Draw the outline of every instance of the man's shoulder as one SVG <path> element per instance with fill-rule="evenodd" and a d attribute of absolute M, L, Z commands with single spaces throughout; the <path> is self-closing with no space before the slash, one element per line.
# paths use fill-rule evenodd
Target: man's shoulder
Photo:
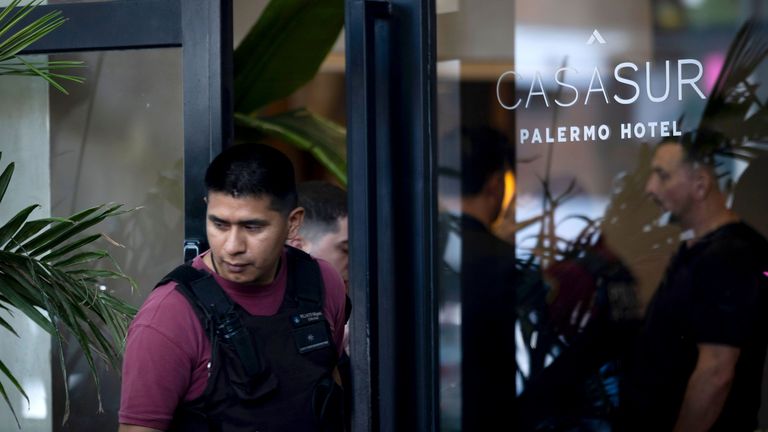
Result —
<path fill-rule="evenodd" d="M 314 261 L 318 264 L 325 287 L 325 292 L 334 295 L 339 295 L 340 291 L 342 298 L 344 294 L 344 284 L 340 275 L 330 263 L 320 258 L 313 257 Z"/>
<path fill-rule="evenodd" d="M 177 282 L 173 281 L 169 281 L 156 287 L 151 291 L 142 305 L 133 321 L 133 325 L 146 325 L 155 326 L 161 323 L 172 323 L 175 321 L 164 319 L 169 316 L 178 316 L 178 314 L 194 314 L 193 310 L 189 302 L 177 288 Z"/>
<path fill-rule="evenodd" d="M 711 238 L 704 254 L 708 261 L 723 262 L 759 262 L 768 264 L 768 242 L 760 233 L 744 222 L 738 222 L 725 226 L 719 230 L 716 235 Z"/>
<path fill-rule="evenodd" d="M 744 222 L 740 222 L 736 224 L 735 223 L 733 237 L 739 247 L 763 254 L 763 256 L 768 255 L 768 240 L 759 232 L 750 225 Z"/>

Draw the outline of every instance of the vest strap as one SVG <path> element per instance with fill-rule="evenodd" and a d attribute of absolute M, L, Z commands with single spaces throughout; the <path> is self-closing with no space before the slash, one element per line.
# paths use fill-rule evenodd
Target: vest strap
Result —
<path fill-rule="evenodd" d="M 318 263 L 308 254 L 298 249 L 292 247 L 288 247 L 287 252 L 289 287 L 296 290 L 291 295 L 298 303 L 299 314 L 302 318 L 302 322 L 311 322 L 319 320 L 321 317 L 323 302 L 324 288 L 321 272 Z"/>
<path fill-rule="evenodd" d="M 207 321 L 206 325 L 215 331 L 216 336 L 228 343 L 234 348 L 249 378 L 256 377 L 262 373 L 263 367 L 256 352 L 256 348 L 252 342 L 249 334 L 236 311 L 234 302 L 227 296 L 211 274 L 196 269 L 187 263 L 179 266 L 168 274 L 158 285 L 164 284 L 170 281 L 175 281 L 184 294 L 204 313 Z"/>

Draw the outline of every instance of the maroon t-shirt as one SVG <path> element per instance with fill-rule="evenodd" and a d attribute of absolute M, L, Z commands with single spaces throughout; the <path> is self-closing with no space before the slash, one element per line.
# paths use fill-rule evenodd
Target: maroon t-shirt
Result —
<path fill-rule="evenodd" d="M 184 401 L 193 400 L 202 394 L 206 386 L 208 375 L 207 365 L 210 360 L 211 346 L 195 313 L 186 298 L 177 289 L 174 281 L 154 289 L 148 297 L 129 327 L 123 364 L 121 398 L 119 417 L 120 423 L 164 430 L 170 426 L 173 415 L 178 405 Z M 275 315 L 282 303 L 286 287 L 287 266 L 281 265 L 277 276 L 273 282 L 267 285 L 244 284 L 232 282 L 213 274 L 217 282 L 232 299 L 252 315 L 261 316 Z M 318 260 L 325 288 L 325 300 L 323 312 L 330 325 L 335 345 L 341 354 L 345 316 L 345 290 L 343 280 L 330 264 L 322 260 Z M 192 267 L 213 273 L 201 260 L 204 254 L 193 259 Z M 284 264 L 286 255 L 284 251 L 281 259 Z"/>

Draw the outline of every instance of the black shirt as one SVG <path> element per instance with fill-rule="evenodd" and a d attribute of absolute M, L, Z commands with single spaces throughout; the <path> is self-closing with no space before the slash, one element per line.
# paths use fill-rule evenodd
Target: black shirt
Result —
<path fill-rule="evenodd" d="M 441 220 L 445 225 L 443 232 L 447 234 L 452 231 L 460 237 L 460 258 L 451 272 L 452 276 L 444 274 L 442 279 L 443 295 L 448 297 L 459 295 L 461 300 L 462 390 L 462 431 L 479 431 L 492 430 L 500 425 L 510 424 L 514 416 L 515 387 L 514 312 L 515 255 L 513 246 L 496 237 L 478 220 L 466 214 L 461 216 L 442 215 Z M 449 289 L 450 283 L 459 284 Z"/>
<path fill-rule="evenodd" d="M 756 428 L 768 329 L 766 301 L 768 274 L 768 242 L 745 223 L 732 223 L 723 226 L 703 237 L 689 247 L 684 243 L 672 260 L 661 284 L 649 306 L 625 385 L 623 403 L 627 415 L 626 424 L 629 430 L 669 431 L 674 427 L 688 383 L 697 361 L 699 344 L 719 344 L 741 348 L 731 389 L 721 413 L 712 430 L 717 431 L 752 431 Z"/>

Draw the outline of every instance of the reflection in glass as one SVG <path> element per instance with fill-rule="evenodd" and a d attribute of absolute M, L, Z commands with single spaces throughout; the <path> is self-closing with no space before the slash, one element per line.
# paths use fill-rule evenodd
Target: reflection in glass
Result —
<path fill-rule="evenodd" d="M 123 247 L 117 247 L 104 243 L 126 274 L 135 278 L 141 291 L 132 293 L 128 284 L 121 281 L 105 280 L 104 287 L 138 307 L 157 281 L 180 260 L 183 240 L 183 149 L 181 58 L 179 49 L 152 50 L 66 54 L 67 59 L 81 58 L 87 65 L 85 85 L 70 86 L 70 95 L 50 92 L 51 138 L 52 215 L 60 216 L 104 202 L 123 202 L 126 208 L 141 208 L 117 218 L 100 228 Z M 102 362 L 98 363 L 104 413 L 99 415 L 95 387 L 84 358 L 74 344 L 64 347 L 70 394 L 70 415 L 67 423 L 61 427 L 64 397 L 60 376 L 54 378 L 54 424 L 57 431 L 115 430 L 119 403 L 119 371 L 108 370 Z M 54 372 L 59 375 L 58 358 L 54 354 Z"/>
<path fill-rule="evenodd" d="M 753 12 L 745 2 L 739 10 L 722 2 L 577 2 L 539 1 L 495 2 L 489 0 L 469 7 L 462 3 L 438 15 L 438 204 L 444 213 L 452 207 L 451 193 L 461 186 L 463 156 L 457 130 L 487 126 L 504 134 L 515 146 L 513 203 L 493 226 L 493 234 L 511 244 L 516 273 L 513 285 L 515 317 L 502 324 L 515 338 L 516 380 L 517 430 L 612 430 L 619 411 L 623 361 L 634 340 L 634 334 L 671 258 L 681 241 L 680 228 L 661 217 L 658 207 L 645 195 L 654 145 L 699 127 L 741 23 Z M 759 210 L 767 197 L 756 188 L 764 155 L 760 141 L 765 139 L 765 118 L 753 116 L 768 97 L 766 86 L 754 86 L 766 80 L 765 64 L 757 65 L 739 96 L 745 103 L 730 121 L 757 130 L 733 156 L 721 160 L 720 171 L 733 205 L 753 225 L 768 232 L 766 213 Z M 440 280 L 441 430 L 460 430 L 467 403 L 461 399 L 462 386 L 474 379 L 476 371 L 464 369 L 466 346 L 467 295 L 478 288 L 458 278 Z M 458 250 L 466 249 L 465 233 L 441 226 L 441 265 L 449 262 L 448 243 Z M 500 366 L 495 372 L 501 378 L 506 369 Z"/>

